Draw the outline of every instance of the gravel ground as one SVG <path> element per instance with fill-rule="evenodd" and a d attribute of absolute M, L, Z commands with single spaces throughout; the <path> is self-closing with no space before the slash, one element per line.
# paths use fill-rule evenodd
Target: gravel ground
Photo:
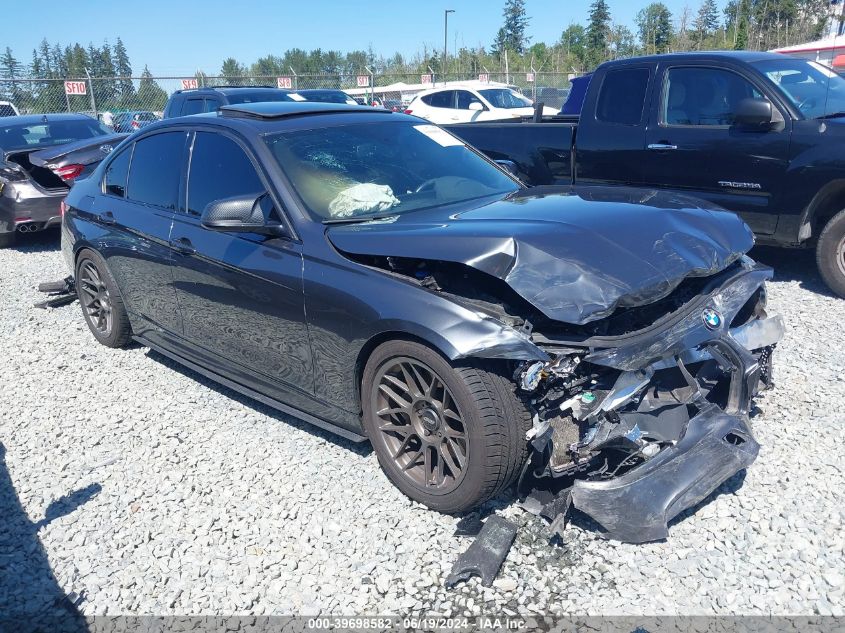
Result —
<path fill-rule="evenodd" d="M 755 256 L 779 269 L 770 289 L 770 307 L 787 315 L 788 334 L 776 353 L 777 388 L 761 399 L 753 427 L 763 447 L 756 463 L 671 525 L 668 541 L 638 546 L 604 541 L 585 517 L 574 522 L 561 544 L 551 544 L 541 524 L 506 497 L 489 502 L 483 512 L 495 511 L 522 524 L 516 541 L 493 588 L 482 588 L 476 578 L 450 592 L 441 586 L 453 562 L 471 540 L 453 535 L 457 521 L 410 502 L 388 483 L 369 448 L 352 444 L 234 394 L 140 347 L 118 352 L 98 345 L 85 327 L 77 304 L 48 311 L 34 309 L 37 282 L 58 279 L 67 274 L 53 234 L 31 236 L 13 249 L 0 251 L 0 371 L 0 443 L 5 449 L 5 468 L 0 460 L 0 514 L 9 529 L 0 528 L 0 614 L 32 612 L 68 594 L 83 614 L 376 614 L 421 612 L 451 614 L 845 614 L 843 532 L 845 473 L 845 301 L 830 296 L 818 281 L 811 254 L 758 249 Z"/>

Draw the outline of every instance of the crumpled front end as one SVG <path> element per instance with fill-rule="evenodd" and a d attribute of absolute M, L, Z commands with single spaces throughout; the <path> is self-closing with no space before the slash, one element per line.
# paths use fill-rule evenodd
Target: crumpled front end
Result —
<path fill-rule="evenodd" d="M 653 314 L 643 314 L 648 305 L 618 316 L 628 319 L 589 333 L 537 327 L 531 337 L 552 359 L 523 363 L 516 374 L 520 389 L 528 396 L 535 411 L 535 422 L 528 439 L 535 450 L 521 482 L 522 490 L 552 489 L 564 491 L 540 510 L 550 520 L 565 510 L 569 503 L 601 524 L 610 538 L 628 542 L 643 542 L 666 538 L 668 521 L 708 496 L 718 486 L 754 461 L 759 449 L 748 420 L 756 394 L 772 385 L 771 353 L 784 332 L 782 317 L 766 315 L 765 281 L 772 277 L 772 270 L 744 258 L 683 297 L 678 308 L 661 312 L 660 306 L 653 306 Z M 619 323 L 637 324 L 645 319 L 647 326 L 630 328 Z"/>

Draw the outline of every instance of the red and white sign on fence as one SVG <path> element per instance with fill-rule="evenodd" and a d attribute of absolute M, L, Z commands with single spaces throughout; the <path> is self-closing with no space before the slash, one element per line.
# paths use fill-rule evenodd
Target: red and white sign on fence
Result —
<path fill-rule="evenodd" d="M 530 73 L 526 73 L 526 82 L 533 83 L 535 80 L 535 74 L 532 72 L 528 72 Z"/>
<path fill-rule="evenodd" d="M 370 79 L 369 75 L 358 75 L 357 78 L 357 87 L 370 87 Z"/>
<path fill-rule="evenodd" d="M 288 76 L 277 77 L 277 87 L 281 89 L 292 89 L 292 77 Z"/>
<path fill-rule="evenodd" d="M 198 82 L 197 78 L 192 78 L 188 79 L 181 79 L 181 87 L 183 90 L 196 89 L 198 88 Z"/>
<path fill-rule="evenodd" d="M 64 81 L 65 93 L 68 95 L 87 95 L 87 85 L 85 81 Z"/>
<path fill-rule="evenodd" d="M 432 75 L 430 74 L 424 74 L 420 75 L 420 82 L 423 84 L 431 84 L 432 82 Z"/>
<path fill-rule="evenodd" d="M 486 73 L 482 73 L 478 75 L 478 81 L 483 82 L 489 82 L 489 75 Z"/>

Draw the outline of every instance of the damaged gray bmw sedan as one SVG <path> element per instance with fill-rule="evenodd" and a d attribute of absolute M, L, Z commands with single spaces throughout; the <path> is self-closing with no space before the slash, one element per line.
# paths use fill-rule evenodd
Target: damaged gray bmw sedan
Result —
<path fill-rule="evenodd" d="M 765 282 L 773 272 L 747 257 L 753 234 L 736 216 L 685 197 L 639 189 L 586 187 L 527 189 L 496 164 L 445 131 L 413 117 L 369 108 L 331 104 L 267 103 L 224 107 L 218 112 L 157 122 L 129 139 L 68 195 L 61 238 L 87 324 L 100 343 L 119 348 L 133 339 L 243 393 L 355 440 L 370 440 L 387 477 L 409 497 L 442 512 L 466 512 L 520 480 L 522 488 L 554 490 L 599 522 L 610 537 L 637 543 L 666 537 L 668 521 L 754 461 L 759 450 L 748 421 L 755 395 L 772 384 L 772 350 L 784 332 L 781 317 L 766 314 Z"/>

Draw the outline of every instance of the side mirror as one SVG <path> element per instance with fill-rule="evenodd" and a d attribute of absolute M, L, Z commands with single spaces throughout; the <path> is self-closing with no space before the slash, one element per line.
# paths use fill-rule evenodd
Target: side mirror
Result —
<path fill-rule="evenodd" d="M 745 98 L 740 101 L 737 107 L 734 119 L 734 125 L 749 128 L 765 128 L 771 125 L 773 112 L 772 105 L 768 100 L 764 99 Z"/>
<path fill-rule="evenodd" d="M 221 231 L 257 233 L 273 235 L 278 235 L 281 231 L 281 225 L 268 223 L 267 219 L 272 205 L 270 198 L 266 193 L 256 195 L 252 194 L 221 199 L 210 202 L 203 211 L 200 219 L 202 226 L 208 229 Z"/>
<path fill-rule="evenodd" d="M 471 102 L 467 108 L 471 111 L 483 111 L 487 108 L 481 103 L 476 101 L 475 102 Z"/>
<path fill-rule="evenodd" d="M 495 160 L 495 163 L 513 176 L 518 178 L 518 168 L 515 162 L 511 160 L 503 159 Z"/>

